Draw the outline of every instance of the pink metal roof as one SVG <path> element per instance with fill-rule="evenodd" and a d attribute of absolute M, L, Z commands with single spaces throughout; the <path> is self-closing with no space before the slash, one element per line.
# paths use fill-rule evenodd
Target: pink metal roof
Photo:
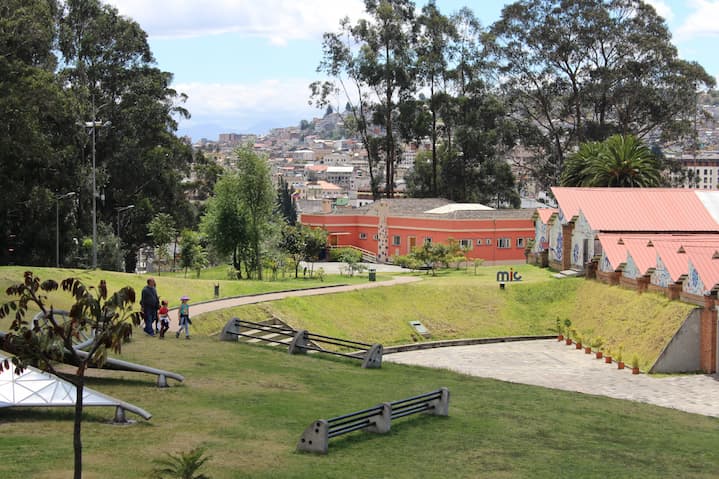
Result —
<path fill-rule="evenodd" d="M 597 235 L 601 243 L 603 251 L 613 268 L 617 269 L 619 265 L 626 262 L 627 256 L 627 249 L 625 244 L 620 244 L 621 234 L 603 234 L 601 233 Z"/>
<path fill-rule="evenodd" d="M 542 223 L 547 224 L 552 215 L 558 213 L 558 209 L 554 208 L 538 208 L 537 213 Z"/>
<path fill-rule="evenodd" d="M 567 220 L 578 215 L 581 210 L 593 230 L 611 232 L 719 232 L 719 224 L 715 221 L 705 205 L 697 195 L 696 190 L 656 188 L 580 188 L 554 187 L 552 190 Z"/>
<path fill-rule="evenodd" d="M 713 259 L 718 248 L 714 246 L 697 246 L 689 244 L 683 246 L 692 264 L 699 274 L 701 280 L 704 285 L 705 289 L 710 290 L 716 289 L 719 285 L 719 259 Z"/>

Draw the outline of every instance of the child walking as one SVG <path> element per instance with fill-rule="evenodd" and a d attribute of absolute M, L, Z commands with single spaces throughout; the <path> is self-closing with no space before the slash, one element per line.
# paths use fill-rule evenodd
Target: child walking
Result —
<path fill-rule="evenodd" d="M 184 328 L 186 339 L 190 340 L 189 327 L 191 321 L 189 315 L 189 303 L 188 305 L 189 297 L 187 296 L 181 296 L 181 304 L 178 311 L 179 321 L 179 328 L 176 334 L 176 338 L 179 338 L 181 332 Z"/>
<path fill-rule="evenodd" d="M 169 329 L 170 322 L 169 315 L 168 303 L 165 299 L 161 302 L 161 306 L 158 312 L 159 314 L 159 320 L 160 324 L 159 337 L 160 339 L 164 339 L 165 332 Z"/>

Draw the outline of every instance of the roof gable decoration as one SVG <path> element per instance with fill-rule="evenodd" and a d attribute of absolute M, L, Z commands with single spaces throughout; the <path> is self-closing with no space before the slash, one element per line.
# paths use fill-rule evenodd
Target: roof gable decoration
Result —
<path fill-rule="evenodd" d="M 650 279 L 650 283 L 657 286 L 664 288 L 668 288 L 674 282 L 668 269 L 660 257 L 657 254 L 657 261 L 655 270 L 652 273 Z"/>
<path fill-rule="evenodd" d="M 688 273 L 687 278 L 683 285 L 683 290 L 687 293 L 695 295 L 702 296 L 707 292 L 698 271 L 694 266 L 691 260 L 689 260 L 689 269 Z"/>
<path fill-rule="evenodd" d="M 626 262 L 623 271 L 623 276 L 632 279 L 636 279 L 641 276 L 641 274 L 630 252 L 628 252 Z"/>
<path fill-rule="evenodd" d="M 612 265 L 606 253 L 602 253 L 602 258 L 599 264 L 599 270 L 605 273 L 615 272 L 615 268 Z"/>

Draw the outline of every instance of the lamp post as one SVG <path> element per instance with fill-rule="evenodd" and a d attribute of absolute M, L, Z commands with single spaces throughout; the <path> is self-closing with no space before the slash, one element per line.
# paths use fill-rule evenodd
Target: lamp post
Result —
<path fill-rule="evenodd" d="M 59 238 L 59 206 L 60 200 L 70 197 L 74 196 L 77 192 L 70 192 L 55 196 L 56 202 L 56 267 L 58 268 L 60 267 Z"/>
<path fill-rule="evenodd" d="M 120 207 L 116 207 L 115 210 L 117 213 L 117 227 L 118 247 L 119 251 L 118 260 L 118 271 L 122 270 L 121 237 L 120 233 L 121 229 L 120 218 L 120 213 L 132 209 L 135 205 L 131 204 L 126 206 Z"/>
<path fill-rule="evenodd" d="M 104 123 L 95 119 L 95 120 L 83 123 L 86 128 L 91 128 L 92 142 L 92 194 L 93 198 L 92 205 L 92 268 L 96 270 L 97 266 L 97 216 L 96 201 L 97 197 L 96 184 L 96 129 L 108 126 L 112 123 L 108 121 Z"/>

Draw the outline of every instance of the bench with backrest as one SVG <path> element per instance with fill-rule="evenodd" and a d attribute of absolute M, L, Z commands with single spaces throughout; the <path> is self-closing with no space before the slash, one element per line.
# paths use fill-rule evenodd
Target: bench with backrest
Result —
<path fill-rule="evenodd" d="M 385 433 L 390 430 L 392 421 L 409 415 L 423 412 L 434 415 L 448 416 L 449 404 L 449 390 L 445 387 L 431 392 L 357 411 L 325 420 L 321 419 L 313 422 L 303 433 L 297 445 L 297 450 L 325 454 L 328 450 L 329 439 L 355 431 L 361 430 L 378 433 Z"/>
<path fill-rule="evenodd" d="M 362 368 L 381 368 L 383 348 L 381 344 L 372 344 L 354 341 L 312 333 L 306 330 L 296 330 L 284 325 L 275 325 L 259 323 L 233 318 L 227 322 L 220 335 L 220 340 L 229 341 L 236 341 L 240 336 L 252 340 L 287 345 L 289 354 L 299 354 L 311 351 L 362 360 Z M 321 344 L 327 344 L 353 350 L 351 353 L 332 350 L 324 348 Z"/>

